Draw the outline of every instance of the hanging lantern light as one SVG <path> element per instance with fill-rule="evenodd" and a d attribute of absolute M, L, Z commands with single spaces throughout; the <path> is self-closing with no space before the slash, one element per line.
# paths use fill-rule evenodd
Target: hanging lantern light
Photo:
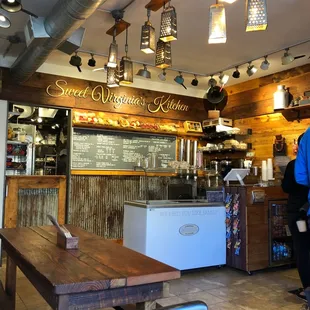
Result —
<path fill-rule="evenodd" d="M 120 62 L 120 77 L 119 75 L 120 83 L 123 84 L 129 84 L 133 83 L 133 63 L 129 57 L 127 56 L 128 52 L 128 26 L 126 29 L 126 39 L 125 50 L 126 56 L 122 57 L 121 61 Z"/>
<path fill-rule="evenodd" d="M 266 0 L 247 0 L 246 3 L 246 14 L 247 18 L 246 23 L 246 32 L 255 31 L 261 31 L 266 30 L 268 25 L 267 22 L 267 9 Z"/>
<path fill-rule="evenodd" d="M 162 69 L 167 68 L 172 66 L 171 49 L 171 43 L 169 42 L 164 42 L 160 40 L 158 40 L 157 45 L 155 62 L 155 66 Z"/>
<path fill-rule="evenodd" d="M 166 9 L 164 5 L 164 9 L 161 15 L 160 37 L 160 39 L 164 42 L 169 42 L 175 40 L 177 40 L 177 17 L 175 8 L 172 6 L 170 6 L 170 0 L 167 8 Z"/>
<path fill-rule="evenodd" d="M 226 43 L 227 38 L 226 33 L 226 21 L 225 8 L 223 4 L 216 4 L 210 6 L 209 28 L 209 37 L 208 44 Z"/>
<path fill-rule="evenodd" d="M 151 23 L 149 19 L 150 19 L 150 10 L 147 10 L 147 15 L 148 19 L 142 27 L 141 33 L 141 37 L 140 50 L 145 53 L 148 54 L 154 53 L 155 51 L 156 46 L 155 35 L 155 29 L 153 28 Z"/>
<path fill-rule="evenodd" d="M 107 87 L 111 88 L 115 87 L 119 87 L 119 78 L 118 67 L 116 66 L 115 68 L 111 67 L 108 67 L 107 72 Z"/>
<path fill-rule="evenodd" d="M 118 48 L 118 46 L 115 39 L 116 31 L 116 27 L 114 30 L 113 36 L 113 40 L 111 44 L 109 49 L 108 62 L 107 66 L 111 68 L 113 68 L 117 67 Z"/>

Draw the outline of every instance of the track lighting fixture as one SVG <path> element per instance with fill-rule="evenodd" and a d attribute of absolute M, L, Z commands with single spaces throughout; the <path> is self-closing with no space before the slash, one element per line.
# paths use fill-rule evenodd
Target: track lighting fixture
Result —
<path fill-rule="evenodd" d="M 95 55 L 91 54 L 91 57 L 88 61 L 88 66 L 93 67 L 97 66 L 96 65 L 96 59 L 95 61 L 94 56 Z"/>
<path fill-rule="evenodd" d="M 165 67 L 160 74 L 159 73 L 158 78 L 162 81 L 166 81 L 166 74 Z"/>
<path fill-rule="evenodd" d="M 169 42 L 164 42 L 160 40 L 158 40 L 157 44 L 155 62 L 155 66 L 162 69 L 165 68 L 171 67 L 172 65 L 171 45 L 171 43 Z"/>
<path fill-rule="evenodd" d="M 229 76 L 225 74 L 224 75 L 222 71 L 219 76 L 219 80 L 220 84 L 224 86 L 226 83 L 227 85 L 228 79 L 229 81 Z"/>
<path fill-rule="evenodd" d="M 253 75 L 257 72 L 257 68 L 249 62 L 248 64 L 247 71 L 246 70 L 248 77 L 249 75 L 249 77 Z"/>
<path fill-rule="evenodd" d="M 4 10 L 0 9 L 0 28 L 9 28 L 11 26 L 11 22 L 9 18 L 9 15 Z"/>
<path fill-rule="evenodd" d="M 143 26 L 142 25 L 141 33 L 141 37 L 140 50 L 145 53 L 148 54 L 154 53 L 155 51 L 156 46 L 155 35 L 155 30 L 152 25 L 150 21 L 150 11 L 148 8 L 147 13 L 147 20 Z"/>
<path fill-rule="evenodd" d="M 108 67 L 107 72 L 107 87 L 111 88 L 118 87 L 119 87 L 119 77 L 118 66 L 114 67 Z"/>
<path fill-rule="evenodd" d="M 170 5 L 170 0 L 167 8 L 164 5 L 164 9 L 161 15 L 160 37 L 160 39 L 164 42 L 169 42 L 175 40 L 177 40 L 177 18 L 176 11 L 174 7 Z"/>
<path fill-rule="evenodd" d="M 246 0 L 246 12 L 247 16 L 246 25 L 246 32 L 255 31 L 259 31 L 266 30 L 267 28 L 267 9 L 266 0 Z"/>
<path fill-rule="evenodd" d="M 120 62 L 120 83 L 123 84 L 129 84 L 133 83 L 133 63 L 129 57 L 128 56 L 128 26 L 126 29 L 126 36 L 125 51 L 126 55 L 123 57 L 122 58 Z"/>
<path fill-rule="evenodd" d="M 236 79 L 239 78 L 240 78 L 240 73 L 238 69 L 238 65 L 237 67 L 236 65 L 235 70 L 232 75 L 232 77 Z"/>
<path fill-rule="evenodd" d="M 287 65 L 293 62 L 294 60 L 299 59 L 305 57 L 305 55 L 301 55 L 297 56 L 294 57 L 290 52 L 289 54 L 289 48 L 285 49 L 285 52 L 281 59 L 282 61 L 282 65 Z"/>
<path fill-rule="evenodd" d="M 226 43 L 227 38 L 226 35 L 226 23 L 225 8 L 223 4 L 216 4 L 210 6 L 209 19 L 209 37 L 208 44 Z"/>
<path fill-rule="evenodd" d="M 110 45 L 109 51 L 108 62 L 107 66 L 111 68 L 113 68 L 117 67 L 118 48 L 118 46 L 115 39 L 116 35 L 116 27 L 113 34 L 113 40 L 111 44 Z"/>
<path fill-rule="evenodd" d="M 82 60 L 81 57 L 78 56 L 76 51 L 75 55 L 71 56 L 69 63 L 73 66 L 74 66 L 79 70 L 77 71 L 82 72 L 81 68 L 82 64 Z"/>
<path fill-rule="evenodd" d="M 208 82 L 209 89 L 210 88 L 215 87 L 217 85 L 217 81 L 213 78 L 213 74 L 211 77 L 210 75 L 210 78 Z"/>
<path fill-rule="evenodd" d="M 262 70 L 268 70 L 270 65 L 270 64 L 267 59 L 268 56 L 264 56 L 265 60 L 264 58 L 264 62 L 263 60 L 260 67 Z"/>
<path fill-rule="evenodd" d="M 199 81 L 198 80 L 196 75 L 194 75 L 194 78 L 191 83 L 192 86 L 198 86 Z"/>
<path fill-rule="evenodd" d="M 174 79 L 174 81 L 178 84 L 182 85 L 186 90 L 187 88 L 184 84 L 184 79 L 182 75 L 182 72 L 179 72 L 179 76 L 178 74 Z"/>
<path fill-rule="evenodd" d="M 151 78 L 151 72 L 147 70 L 147 67 L 144 63 L 143 67 L 145 68 L 139 70 L 136 75 L 149 79 Z"/>

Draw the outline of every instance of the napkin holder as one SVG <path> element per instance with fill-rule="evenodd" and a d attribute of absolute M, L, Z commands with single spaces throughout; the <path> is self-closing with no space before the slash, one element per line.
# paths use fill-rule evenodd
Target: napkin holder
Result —
<path fill-rule="evenodd" d="M 63 249 L 68 250 L 78 249 L 78 245 L 79 237 L 72 235 L 72 237 L 67 237 L 64 235 L 58 232 L 57 233 L 57 246 L 58 246 Z"/>

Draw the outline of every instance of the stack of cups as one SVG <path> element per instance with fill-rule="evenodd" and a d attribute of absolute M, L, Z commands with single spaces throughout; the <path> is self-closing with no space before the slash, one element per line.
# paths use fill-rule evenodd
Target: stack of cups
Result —
<path fill-rule="evenodd" d="M 273 176 L 273 166 L 272 159 L 270 158 L 268 158 L 267 163 L 267 176 L 268 180 L 272 180 L 274 179 Z"/>
<path fill-rule="evenodd" d="M 267 168 L 267 164 L 266 160 L 263 160 L 262 163 L 262 181 L 268 181 Z"/>

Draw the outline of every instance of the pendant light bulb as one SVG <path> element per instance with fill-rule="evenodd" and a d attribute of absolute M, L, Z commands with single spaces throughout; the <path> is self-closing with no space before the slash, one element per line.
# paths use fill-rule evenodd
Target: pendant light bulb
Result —
<path fill-rule="evenodd" d="M 246 14 L 247 18 L 246 23 L 246 32 L 255 31 L 261 31 L 266 30 L 268 25 L 267 20 L 267 7 L 266 0 L 246 0 Z"/>
<path fill-rule="evenodd" d="M 171 45 L 171 43 L 169 42 L 164 42 L 160 40 L 158 40 L 157 44 L 155 62 L 155 66 L 162 69 L 165 68 L 171 67 L 172 65 Z"/>
<path fill-rule="evenodd" d="M 216 4 L 210 6 L 209 19 L 209 37 L 208 44 L 226 43 L 227 38 L 226 33 L 226 21 L 225 8 L 223 4 Z"/>
<path fill-rule="evenodd" d="M 148 19 L 142 27 L 141 31 L 141 35 L 140 50 L 145 53 L 148 54 L 154 53 L 156 48 L 155 31 L 149 19 L 150 19 L 150 10 L 147 10 L 147 15 Z"/>
<path fill-rule="evenodd" d="M 119 75 L 118 68 L 117 66 L 115 67 L 108 67 L 107 70 L 107 87 L 112 88 L 119 87 Z"/>
<path fill-rule="evenodd" d="M 126 37 L 125 50 L 126 56 L 122 57 L 121 61 L 120 62 L 120 83 L 123 84 L 129 84 L 133 83 L 133 63 L 129 57 L 128 56 L 128 26 L 126 29 Z"/>
<path fill-rule="evenodd" d="M 112 68 L 116 68 L 117 66 L 118 47 L 118 46 L 116 42 L 114 37 L 113 36 L 113 41 L 110 46 L 109 50 L 108 63 L 108 67 Z"/>
<path fill-rule="evenodd" d="M 167 9 L 164 5 L 164 9 L 161 15 L 160 37 L 160 39 L 164 42 L 168 42 L 172 41 L 177 40 L 177 16 L 176 11 L 174 7 L 170 5 L 170 0 Z"/>

